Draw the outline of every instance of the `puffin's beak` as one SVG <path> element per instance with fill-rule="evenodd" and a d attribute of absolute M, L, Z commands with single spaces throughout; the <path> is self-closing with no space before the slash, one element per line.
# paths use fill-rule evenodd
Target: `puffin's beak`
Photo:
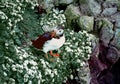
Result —
<path fill-rule="evenodd" d="M 56 35 L 56 31 L 54 29 L 51 33 L 51 37 L 55 37 Z"/>

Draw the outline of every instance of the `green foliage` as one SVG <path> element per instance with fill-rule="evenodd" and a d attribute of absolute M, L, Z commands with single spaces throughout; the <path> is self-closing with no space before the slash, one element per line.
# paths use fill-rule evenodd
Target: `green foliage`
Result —
<path fill-rule="evenodd" d="M 59 58 L 49 56 L 48 58 L 45 58 L 43 52 L 37 49 L 32 46 L 30 40 L 35 38 L 39 35 L 43 33 L 41 24 L 40 24 L 38 19 L 36 19 L 37 17 L 31 8 L 31 6 L 34 6 L 35 1 L 29 0 L 10 0 L 12 1 L 6 0 L 1 0 L 0 3 L 0 9 L 1 7 L 0 14 L 0 37 L 1 35 L 0 42 L 0 84 L 6 83 L 9 84 L 24 84 L 28 83 L 39 84 L 39 83 L 46 84 L 50 83 L 52 84 L 56 84 L 56 83 L 60 84 L 69 77 L 73 78 L 72 75 L 72 69 L 79 70 L 80 70 L 81 67 L 85 65 L 85 60 L 87 60 L 88 59 L 91 52 L 91 46 L 90 48 L 91 43 L 90 41 L 91 39 L 89 34 L 85 31 L 80 32 L 78 33 L 74 32 L 71 30 L 65 30 L 66 39 L 66 43 L 64 45 L 58 52 L 61 53 Z M 53 10 L 51 14 L 49 15 L 56 14 L 55 16 L 57 17 L 59 16 L 60 13 L 61 17 L 54 20 L 56 21 L 60 21 L 62 23 L 66 22 L 59 19 L 64 16 L 61 12 L 57 15 Z M 47 16 L 46 14 L 43 18 Z M 57 22 L 54 24 L 58 23 L 60 22 Z"/>
<path fill-rule="evenodd" d="M 64 13 L 63 15 L 63 10 L 60 11 L 56 9 L 52 9 L 49 13 L 45 14 L 42 14 L 41 18 L 40 19 L 40 24 L 41 28 L 45 31 L 50 31 L 54 28 L 55 28 L 59 25 L 65 26 L 66 19 Z"/>

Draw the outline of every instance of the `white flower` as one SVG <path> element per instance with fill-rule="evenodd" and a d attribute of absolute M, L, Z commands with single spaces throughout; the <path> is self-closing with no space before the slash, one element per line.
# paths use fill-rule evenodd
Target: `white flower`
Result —
<path fill-rule="evenodd" d="M 8 24 L 11 28 L 12 24 L 11 21 L 10 23 L 9 21 Z"/>
<path fill-rule="evenodd" d="M 20 58 L 18 59 L 23 60 L 23 57 L 21 56 L 18 57 Z"/>
<path fill-rule="evenodd" d="M 30 60 L 29 63 L 35 66 L 38 64 L 33 60 Z"/>
<path fill-rule="evenodd" d="M 3 69 L 6 70 L 7 69 L 5 65 L 3 63 L 2 65 Z"/>
<path fill-rule="evenodd" d="M 32 84 L 32 82 L 33 81 L 29 80 L 28 84 Z"/>
<path fill-rule="evenodd" d="M 27 75 L 26 73 L 24 76 L 24 82 L 27 82 L 29 77 L 28 73 Z"/>
<path fill-rule="evenodd" d="M 83 62 L 82 61 L 81 66 L 84 66 L 85 64 L 85 62 Z"/>
<path fill-rule="evenodd" d="M 6 43 L 5 42 L 5 46 L 8 46 L 10 44 Z"/>
<path fill-rule="evenodd" d="M 52 79 L 52 82 L 54 82 L 54 79 Z"/>
<path fill-rule="evenodd" d="M 31 9 L 34 9 L 34 6 L 32 6 Z"/>
<path fill-rule="evenodd" d="M 60 13 L 56 10 L 54 9 L 53 9 L 53 12 L 56 14 Z"/>
<path fill-rule="evenodd" d="M 73 75 L 71 73 L 70 78 L 73 79 Z"/>
<path fill-rule="evenodd" d="M 83 30 L 83 34 L 89 34 L 86 32 L 88 31 Z M 90 35 L 88 35 L 88 36 L 89 36 Z"/>
<path fill-rule="evenodd" d="M 39 79 L 43 78 L 42 77 L 41 72 L 38 72 L 37 76 L 35 76 Z"/>
<path fill-rule="evenodd" d="M 3 72 L 4 76 L 7 76 L 7 73 L 5 72 Z"/>
<path fill-rule="evenodd" d="M 12 70 L 15 71 L 17 70 L 15 65 L 12 65 Z"/>
<path fill-rule="evenodd" d="M 40 84 L 41 80 L 39 79 L 38 78 L 38 83 L 36 84 Z"/>
<path fill-rule="evenodd" d="M 17 21 L 20 22 L 20 19 L 18 17 Z"/>
<path fill-rule="evenodd" d="M 68 52 L 72 52 L 73 51 L 70 47 L 66 47 L 65 50 Z"/>
<path fill-rule="evenodd" d="M 77 59 L 77 62 L 80 63 L 81 62 L 80 59 Z"/>
<path fill-rule="evenodd" d="M 15 1 L 19 3 L 21 1 L 17 0 Z"/>
<path fill-rule="evenodd" d="M 75 45 L 78 46 L 78 42 L 76 42 Z"/>
<path fill-rule="evenodd" d="M 23 56 L 25 58 L 29 57 L 28 53 L 24 51 Z"/>
<path fill-rule="evenodd" d="M 49 74 L 50 75 L 52 71 L 51 70 L 51 69 L 46 68 L 45 71 L 45 75 Z"/>
<path fill-rule="evenodd" d="M 86 59 L 89 59 L 91 55 L 89 54 L 88 53 L 88 58 Z"/>
<path fill-rule="evenodd" d="M 68 45 L 72 44 L 70 42 L 65 42 L 64 44 Z"/>
<path fill-rule="evenodd" d="M 77 51 L 80 53 L 82 53 L 82 50 L 79 48 L 77 48 Z"/>
<path fill-rule="evenodd" d="M 84 48 L 88 50 L 88 53 L 92 53 L 92 50 L 90 46 L 87 46 Z"/>
<path fill-rule="evenodd" d="M 80 71 L 80 69 L 75 69 L 78 71 Z"/>
<path fill-rule="evenodd" d="M 75 37 L 73 37 L 73 40 L 75 40 Z"/>
<path fill-rule="evenodd" d="M 85 45 L 85 42 L 82 42 L 82 45 Z"/>
<path fill-rule="evenodd" d="M 53 78 L 54 77 L 54 73 L 52 73 L 49 75 Z"/>
<path fill-rule="evenodd" d="M 55 70 L 53 71 L 56 76 L 57 74 L 57 69 L 53 69 Z"/>
<path fill-rule="evenodd" d="M 42 65 L 43 63 L 43 68 L 46 68 L 46 64 L 44 60 L 42 58 L 41 60 Z"/>
<path fill-rule="evenodd" d="M 75 32 L 70 32 L 71 35 L 75 34 L 73 33 Z"/>
<path fill-rule="evenodd" d="M 21 7 L 19 5 L 18 8 L 19 12 L 21 9 Z"/>
<path fill-rule="evenodd" d="M 6 19 L 5 16 L 4 17 L 2 14 L 1 19 Z"/>

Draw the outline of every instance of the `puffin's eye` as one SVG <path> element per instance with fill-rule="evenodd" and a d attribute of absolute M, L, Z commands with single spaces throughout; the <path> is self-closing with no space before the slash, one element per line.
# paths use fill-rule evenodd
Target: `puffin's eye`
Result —
<path fill-rule="evenodd" d="M 63 32 L 61 30 L 58 32 Z"/>

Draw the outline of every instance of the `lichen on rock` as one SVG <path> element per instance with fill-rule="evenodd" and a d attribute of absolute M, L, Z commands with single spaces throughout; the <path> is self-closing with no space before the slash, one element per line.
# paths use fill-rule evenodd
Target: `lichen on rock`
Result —
<path fill-rule="evenodd" d="M 78 23 L 79 27 L 83 30 L 85 30 L 89 32 L 93 31 L 94 19 L 94 17 L 90 16 L 92 17 L 88 16 L 80 16 L 79 20 L 78 18 Z"/>

